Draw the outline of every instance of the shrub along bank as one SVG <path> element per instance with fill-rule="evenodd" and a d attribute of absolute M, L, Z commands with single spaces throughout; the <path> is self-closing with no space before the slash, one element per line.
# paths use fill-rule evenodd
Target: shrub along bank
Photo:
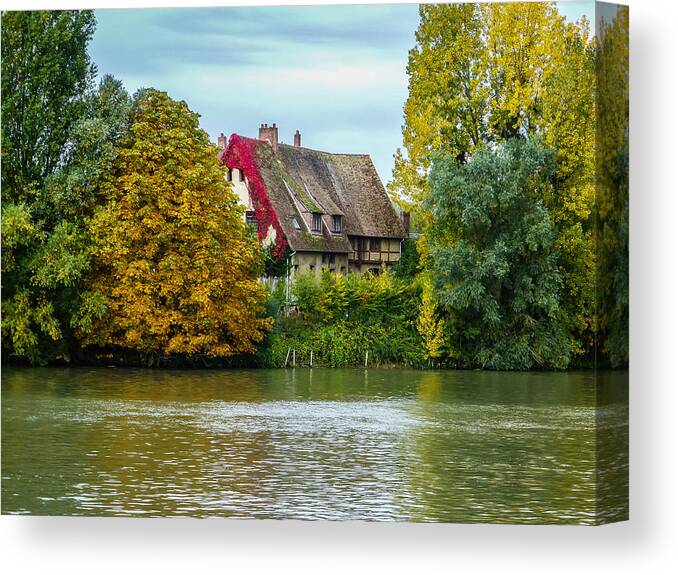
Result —
<path fill-rule="evenodd" d="M 299 274 L 291 287 L 296 309 L 288 315 L 283 312 L 282 299 L 283 284 L 273 291 L 269 304 L 269 310 L 276 318 L 276 324 L 257 356 L 257 364 L 266 367 L 283 367 L 287 361 L 291 366 L 293 349 L 297 365 L 309 365 L 313 351 L 313 366 L 344 367 L 364 365 L 367 353 L 369 366 L 390 365 L 420 366 L 426 363 L 422 341 L 417 329 L 417 323 L 421 298 L 421 288 L 418 283 L 385 272 L 377 276 L 350 274 L 345 276 L 326 272 L 319 276 L 312 274 Z"/>

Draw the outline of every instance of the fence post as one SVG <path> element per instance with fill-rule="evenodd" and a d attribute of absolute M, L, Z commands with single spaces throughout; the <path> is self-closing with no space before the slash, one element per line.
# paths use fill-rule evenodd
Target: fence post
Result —
<path fill-rule="evenodd" d="M 366 369 L 368 365 L 368 361 L 369 351 L 366 351 L 365 358 L 365 367 Z"/>
<path fill-rule="evenodd" d="M 311 350 L 310 355 L 310 367 L 313 367 L 313 350 Z"/>
<path fill-rule="evenodd" d="M 292 367 L 296 367 L 296 351 L 294 348 L 292 351 Z"/>

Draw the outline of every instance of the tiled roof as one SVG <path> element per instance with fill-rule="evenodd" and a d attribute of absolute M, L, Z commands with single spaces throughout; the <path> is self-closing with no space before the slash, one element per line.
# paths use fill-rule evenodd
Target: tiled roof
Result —
<path fill-rule="evenodd" d="M 400 220 L 396 214 L 369 156 L 353 154 L 335 154 L 282 144 L 278 144 L 276 153 L 267 142 L 256 140 L 248 140 L 256 143 L 256 163 L 265 185 L 266 191 L 291 248 L 296 251 L 350 252 L 349 235 L 388 238 L 405 238 L 405 231 Z M 312 212 L 327 214 L 321 233 L 311 233 L 307 226 Z M 342 216 L 342 233 L 332 233 L 329 228 L 333 214 Z M 296 229 L 294 219 L 301 229 Z"/>

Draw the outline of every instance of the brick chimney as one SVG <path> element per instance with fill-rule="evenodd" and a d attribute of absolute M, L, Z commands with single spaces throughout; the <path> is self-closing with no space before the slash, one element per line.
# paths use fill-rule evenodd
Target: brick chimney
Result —
<path fill-rule="evenodd" d="M 278 137 L 278 128 L 274 122 L 269 128 L 268 124 L 262 123 L 259 129 L 259 139 L 268 141 L 271 145 L 274 151 L 277 151 Z"/>
<path fill-rule="evenodd" d="M 294 136 L 294 146 L 297 147 L 301 147 L 301 135 L 298 129 L 295 133 Z"/>
<path fill-rule="evenodd" d="M 219 135 L 218 140 L 218 147 L 222 149 L 225 149 L 227 144 L 227 139 L 224 134 L 223 132 Z"/>

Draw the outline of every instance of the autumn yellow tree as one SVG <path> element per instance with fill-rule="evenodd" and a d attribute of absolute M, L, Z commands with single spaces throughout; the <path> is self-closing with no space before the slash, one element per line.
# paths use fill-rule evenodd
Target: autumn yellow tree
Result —
<path fill-rule="evenodd" d="M 397 151 L 393 179 L 389 186 L 392 197 L 410 208 L 416 207 L 426 194 L 427 180 L 434 153 L 442 153 L 464 163 L 479 146 L 492 148 L 515 136 L 541 135 L 549 146 L 558 148 L 558 159 L 569 177 L 583 163 L 582 156 L 593 154 L 594 102 L 594 50 L 588 22 L 567 23 L 553 2 L 505 2 L 507 3 L 425 4 L 420 6 L 420 22 L 416 35 L 416 43 L 408 57 L 409 94 L 404 106 L 403 149 Z"/>
<path fill-rule="evenodd" d="M 263 317 L 264 288 L 256 281 L 262 262 L 259 245 L 247 230 L 236 198 L 217 159 L 217 150 L 199 125 L 198 116 L 183 102 L 174 101 L 165 93 L 154 90 L 142 90 L 135 96 L 130 134 L 122 140 L 114 168 L 98 189 L 102 200 L 89 225 L 93 243 L 94 271 L 88 279 L 89 293 L 102 295 L 107 310 L 102 317 L 78 331 L 84 344 L 126 349 L 140 353 L 151 364 L 170 354 L 225 356 L 255 351 L 255 345 L 270 327 L 272 319 Z"/>

